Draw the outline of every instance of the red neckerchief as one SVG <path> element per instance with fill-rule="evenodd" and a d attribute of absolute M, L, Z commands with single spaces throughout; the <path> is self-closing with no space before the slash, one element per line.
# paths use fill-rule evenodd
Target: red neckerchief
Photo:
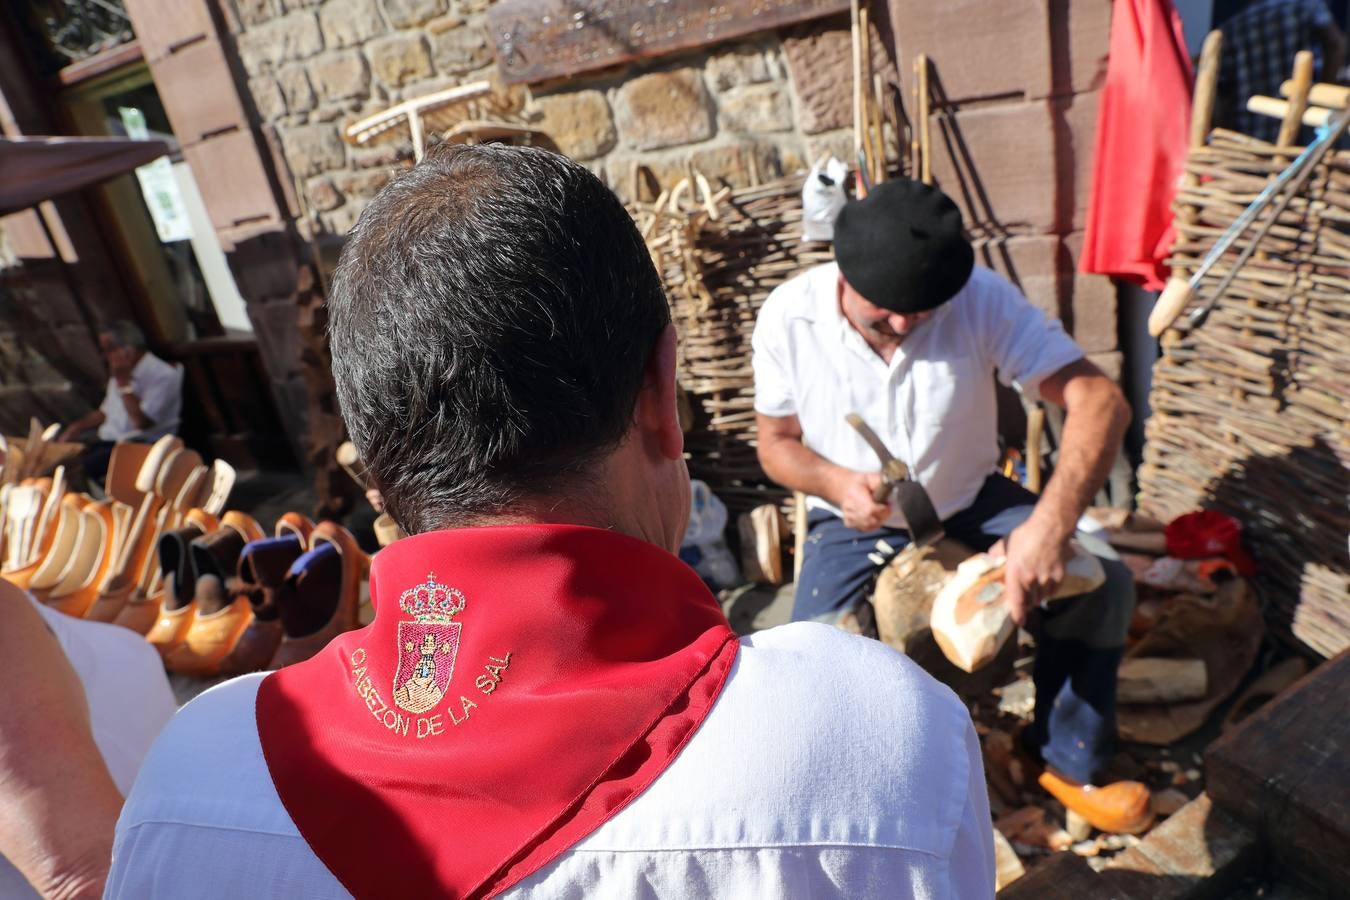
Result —
<path fill-rule="evenodd" d="M 378 615 L 370 626 L 338 637 L 313 659 L 270 674 L 259 686 L 256 714 L 262 750 L 280 798 L 308 845 L 354 896 L 484 896 L 506 889 L 556 858 L 619 811 L 670 764 L 713 706 L 739 646 L 715 598 L 690 568 L 653 544 L 595 528 L 539 525 L 448 530 L 406 538 L 381 551 L 373 561 L 369 584 Z"/>

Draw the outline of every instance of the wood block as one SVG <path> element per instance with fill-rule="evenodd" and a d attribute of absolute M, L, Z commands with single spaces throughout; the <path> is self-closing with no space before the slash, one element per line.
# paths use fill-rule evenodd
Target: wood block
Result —
<path fill-rule="evenodd" d="M 1204 661 L 1196 659 L 1131 658 L 1123 661 L 1118 672 L 1117 700 L 1122 703 L 1147 703 L 1191 700 L 1204 697 L 1208 688 Z"/>
<path fill-rule="evenodd" d="M 1292 871 L 1312 878 L 1326 888 L 1343 889 L 1350 881 L 1350 855 L 1344 851 L 1350 844 L 1350 740 L 1350 650 L 1325 663 L 1211 745 L 1206 757 L 1207 789 L 1216 805 L 1266 837 L 1275 860 Z"/>
<path fill-rule="evenodd" d="M 1056 193 L 1057 187 L 1045 174 L 1054 171 L 1056 163 L 1055 129 L 1049 100 L 991 105 L 962 110 L 953 115 L 935 114 L 931 121 L 932 167 L 937 185 L 960 206 L 967 227 L 976 237 L 1001 234 L 1019 230 L 1040 235 L 1059 231 Z"/>
<path fill-rule="evenodd" d="M 1102 891 L 1104 886 L 1098 874 L 1092 870 L 1085 860 L 1073 853 L 1057 853 L 997 894 L 1000 900 L 1079 900 L 1083 898 L 1112 896 Z"/>
<path fill-rule="evenodd" d="M 927 54 L 950 101 L 1019 94 L 1042 98 L 1051 93 L 1052 79 L 1051 29 L 1048 0 L 1004 0 L 992 4 L 978 0 L 948 0 L 939 4 L 920 0 L 891 0 L 889 5 L 894 26 L 898 59 L 904 61 L 902 76 L 908 94 L 912 93 L 912 71 L 909 64 L 919 52 Z"/>

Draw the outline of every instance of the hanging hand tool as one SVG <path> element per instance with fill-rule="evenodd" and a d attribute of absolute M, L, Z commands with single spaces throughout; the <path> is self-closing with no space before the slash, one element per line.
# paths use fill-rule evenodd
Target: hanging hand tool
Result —
<path fill-rule="evenodd" d="M 945 534 L 941 521 L 926 491 L 920 483 L 913 479 L 907 466 L 893 456 L 878 436 L 856 412 L 846 414 L 846 420 L 858 433 L 877 455 L 882 465 L 882 482 L 874 492 L 873 499 L 879 503 L 884 503 L 894 493 L 897 505 L 904 517 L 912 542 L 919 547 L 931 545 L 941 539 Z"/>
<path fill-rule="evenodd" d="M 1278 198 L 1271 216 L 1264 220 L 1254 236 L 1222 279 L 1210 299 L 1190 314 L 1192 327 L 1201 324 L 1255 250 L 1270 228 L 1281 216 L 1294 196 L 1298 195 L 1317 165 L 1331 147 L 1350 126 L 1350 110 L 1338 112 L 1319 129 L 1315 140 L 1286 168 L 1272 181 L 1228 228 L 1205 257 L 1193 275 L 1187 280 L 1173 278 L 1166 286 L 1149 317 L 1148 328 L 1151 335 L 1157 337 L 1170 327 L 1196 294 L 1204 277 L 1251 225 L 1285 185 L 1292 183 L 1291 189 Z"/>

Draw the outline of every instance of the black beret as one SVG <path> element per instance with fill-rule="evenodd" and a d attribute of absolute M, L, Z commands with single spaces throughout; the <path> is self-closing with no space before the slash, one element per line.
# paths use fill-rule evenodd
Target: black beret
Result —
<path fill-rule="evenodd" d="M 961 213 L 953 201 L 938 189 L 913 180 L 896 179 L 874 186 L 865 199 L 848 201 L 840 213 L 834 227 L 835 256 L 841 272 L 851 287 L 874 305 L 899 313 L 915 313 L 936 308 L 957 294 L 966 285 L 974 266 L 974 251 L 964 235 Z"/>

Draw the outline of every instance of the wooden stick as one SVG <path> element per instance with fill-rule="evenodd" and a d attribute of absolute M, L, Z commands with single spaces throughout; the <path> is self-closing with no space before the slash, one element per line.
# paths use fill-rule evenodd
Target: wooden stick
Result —
<path fill-rule="evenodd" d="M 1318 83 L 1311 86 L 1308 96 L 1307 101 L 1313 105 L 1337 109 L 1346 108 L 1350 103 L 1350 87 L 1340 85 L 1324 83 Z M 1281 95 L 1291 99 L 1297 86 L 1295 78 L 1282 83 L 1280 90 Z"/>
<path fill-rule="evenodd" d="M 930 119 L 929 65 L 927 55 L 922 53 L 916 58 L 917 80 L 919 99 L 917 113 L 919 120 L 919 149 L 920 165 L 919 170 L 920 180 L 925 184 L 932 184 L 931 166 Z"/>
<path fill-rule="evenodd" d="M 860 19 L 861 14 L 859 0 L 851 0 L 851 20 L 853 91 L 853 133 L 854 159 L 850 165 L 860 165 L 865 158 L 864 145 L 862 107 L 862 65 Z"/>
<path fill-rule="evenodd" d="M 1295 55 L 1293 78 L 1285 83 L 1289 88 L 1287 109 L 1276 142 L 1279 147 L 1293 146 L 1297 138 L 1303 116 L 1308 107 L 1309 94 L 1312 84 L 1314 59 L 1311 51 L 1301 50 Z"/>

